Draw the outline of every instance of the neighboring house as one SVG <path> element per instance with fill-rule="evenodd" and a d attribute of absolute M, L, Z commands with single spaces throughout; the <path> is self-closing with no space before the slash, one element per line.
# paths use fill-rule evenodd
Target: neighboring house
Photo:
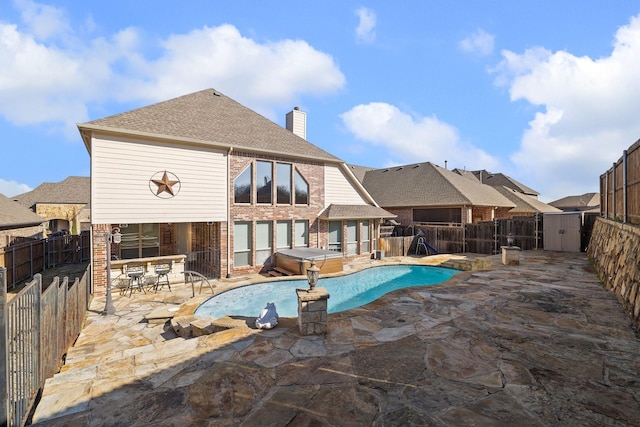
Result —
<path fill-rule="evenodd" d="M 584 211 L 590 211 L 599 212 L 600 202 L 600 193 L 585 193 L 585 194 L 573 196 L 568 196 L 549 203 L 551 205 L 565 212 Z"/>
<path fill-rule="evenodd" d="M 30 209 L 48 222 L 45 236 L 54 233 L 61 233 L 78 234 L 82 231 L 90 230 L 90 177 L 71 176 L 60 182 L 45 182 L 29 192 L 13 197 L 16 202 Z"/>
<path fill-rule="evenodd" d="M 548 213 L 561 212 L 561 210 L 556 208 L 537 199 L 537 197 L 529 195 L 507 187 L 493 187 L 507 198 L 517 205 L 508 212 L 511 217 L 518 216 L 530 216 L 539 213 Z"/>
<path fill-rule="evenodd" d="M 540 195 L 538 192 L 510 177 L 501 173 L 492 173 L 485 170 L 467 171 L 456 169 L 453 171 L 465 176 L 473 176 L 481 183 L 487 185 L 500 188 L 505 187 L 536 198 Z"/>
<path fill-rule="evenodd" d="M 106 260 L 105 241 L 96 237 L 108 235 L 116 226 L 122 234 L 122 244 L 111 246 L 111 251 L 122 260 L 155 257 L 209 251 L 218 277 L 261 271 L 272 266 L 274 253 L 287 248 L 317 248 L 330 249 L 345 256 L 369 256 L 374 252 L 380 221 L 393 215 L 378 206 L 372 197 L 351 173 L 343 161 L 305 140 L 306 114 L 296 108 L 287 114 L 285 129 L 215 90 L 208 89 L 138 109 L 77 125 L 91 159 L 91 190 L 94 284 L 104 286 Z"/>
<path fill-rule="evenodd" d="M 427 162 L 366 171 L 362 183 L 367 190 L 381 207 L 398 216 L 397 221 L 405 225 L 420 223 L 451 224 L 461 224 L 509 217 L 509 211 L 517 205 L 490 186 L 484 185 L 479 182 L 431 163 Z"/>
<path fill-rule="evenodd" d="M 43 218 L 11 199 L 0 194 L 0 248 L 6 247 L 13 243 L 18 238 L 28 238 L 41 239 L 43 236 Z"/>

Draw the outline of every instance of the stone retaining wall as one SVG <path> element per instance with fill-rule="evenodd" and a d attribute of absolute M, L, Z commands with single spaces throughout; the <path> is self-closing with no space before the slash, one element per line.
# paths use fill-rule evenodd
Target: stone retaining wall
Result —
<path fill-rule="evenodd" d="M 640 253 L 640 227 L 621 223 L 598 217 L 594 225 L 587 253 L 601 281 L 607 289 L 615 292 L 625 309 L 631 317 L 637 329 L 640 329 L 640 262 L 638 257 Z"/>

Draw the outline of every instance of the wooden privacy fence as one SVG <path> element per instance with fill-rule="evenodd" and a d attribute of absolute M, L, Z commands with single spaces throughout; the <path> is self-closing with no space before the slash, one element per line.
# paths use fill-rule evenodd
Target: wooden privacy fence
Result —
<path fill-rule="evenodd" d="M 0 267 L 7 268 L 7 283 L 10 289 L 15 287 L 19 283 L 32 278 L 35 274 L 60 265 L 87 262 L 90 258 L 91 245 L 89 232 L 84 232 L 79 235 L 68 235 L 52 237 L 45 239 L 22 242 L 0 249 Z"/>
<path fill-rule="evenodd" d="M 62 367 L 64 355 L 80 333 L 88 305 L 90 284 L 89 267 L 85 272 L 82 278 L 78 278 L 70 285 L 67 277 L 61 281 L 56 277 L 43 293 L 42 277 L 39 273 L 19 292 L 9 299 L 7 292 L 7 270 L 0 267 L 0 306 L 2 313 L 0 317 L 0 391 L 3 397 L 0 410 L 0 425 L 17 426 L 25 425 L 38 393 L 47 378 L 51 377 Z"/>
<path fill-rule="evenodd" d="M 622 157 L 616 162 L 614 162 L 612 168 L 600 176 L 600 203 L 601 215 L 607 218 L 627 223 L 640 224 L 640 140 L 623 152 Z"/>
<path fill-rule="evenodd" d="M 426 242 L 440 253 L 463 253 L 467 252 L 492 255 L 500 252 L 501 246 L 507 245 L 507 239 L 510 234 L 514 237 L 514 244 L 526 250 L 543 248 L 543 214 L 527 217 L 520 217 L 460 225 L 418 225 L 414 227 L 401 227 L 395 232 L 396 237 L 379 238 L 379 249 L 384 250 L 386 256 L 404 256 L 414 254 L 425 254 L 423 248 L 417 248 L 417 238 L 420 236 L 424 237 Z M 406 232 L 416 233 L 415 235 L 403 236 Z"/>

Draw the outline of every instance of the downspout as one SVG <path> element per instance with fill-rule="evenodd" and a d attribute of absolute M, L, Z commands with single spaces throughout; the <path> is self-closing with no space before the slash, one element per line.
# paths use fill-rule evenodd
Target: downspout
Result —
<path fill-rule="evenodd" d="M 226 277 L 231 278 L 230 269 L 231 253 L 230 249 L 231 243 L 231 238 L 230 238 L 232 222 L 231 219 L 231 211 L 230 206 L 231 206 L 229 186 L 231 186 L 230 179 L 230 157 L 234 147 L 229 147 L 227 157 L 227 177 L 228 181 L 227 183 L 228 187 L 227 196 L 227 234 L 227 272 Z"/>

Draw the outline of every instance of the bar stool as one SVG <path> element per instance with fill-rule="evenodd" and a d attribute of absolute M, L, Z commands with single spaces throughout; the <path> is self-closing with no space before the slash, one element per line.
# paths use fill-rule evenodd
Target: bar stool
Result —
<path fill-rule="evenodd" d="M 171 270 L 171 266 L 168 264 L 159 264 L 154 266 L 154 272 L 157 277 L 155 287 L 156 293 L 158 289 L 165 285 L 169 288 L 169 291 L 171 291 L 170 283 L 168 275 Z"/>

